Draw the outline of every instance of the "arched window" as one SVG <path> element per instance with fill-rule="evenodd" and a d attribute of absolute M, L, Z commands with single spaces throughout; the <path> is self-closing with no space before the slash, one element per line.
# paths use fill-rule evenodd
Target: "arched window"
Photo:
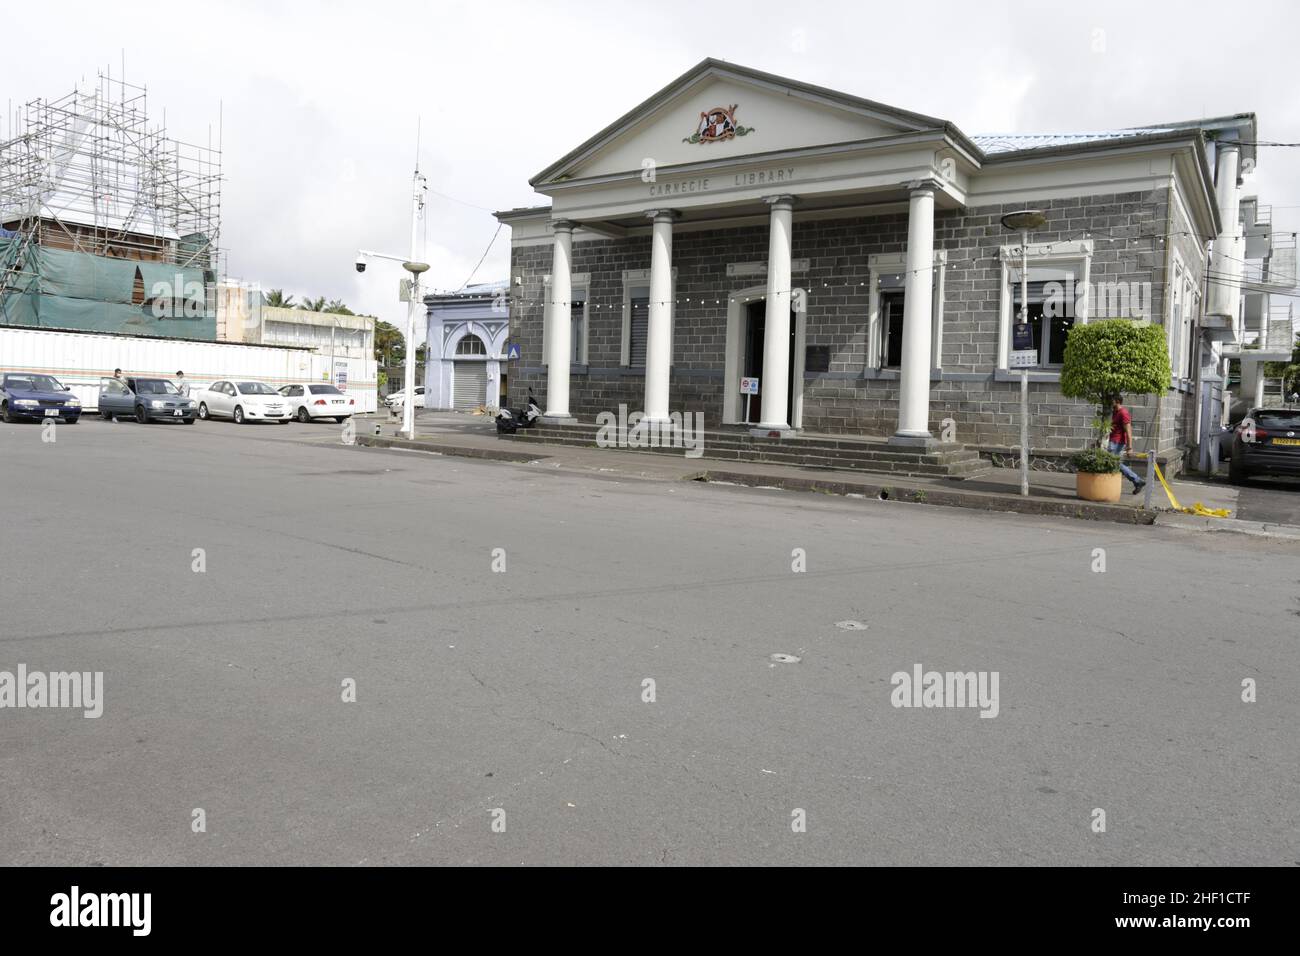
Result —
<path fill-rule="evenodd" d="M 458 342 L 455 355 L 480 356 L 486 356 L 487 352 L 485 344 L 480 338 L 474 335 L 467 335 Z"/>

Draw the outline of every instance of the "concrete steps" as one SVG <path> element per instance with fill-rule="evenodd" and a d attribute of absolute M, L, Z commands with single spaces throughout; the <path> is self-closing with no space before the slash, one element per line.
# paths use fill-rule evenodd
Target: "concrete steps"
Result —
<path fill-rule="evenodd" d="M 720 429 L 703 434 L 703 457 L 707 459 L 758 462 L 818 469 L 966 479 L 988 473 L 990 467 L 975 451 L 959 445 L 942 445 L 930 451 L 912 450 L 891 445 L 883 440 L 870 440 L 811 435 L 779 439 L 754 437 L 742 429 Z M 523 444 L 550 444 L 597 448 L 598 425 L 586 423 L 570 425 L 542 424 L 501 437 Z M 684 448 L 668 446 L 633 449 L 681 456 Z"/>

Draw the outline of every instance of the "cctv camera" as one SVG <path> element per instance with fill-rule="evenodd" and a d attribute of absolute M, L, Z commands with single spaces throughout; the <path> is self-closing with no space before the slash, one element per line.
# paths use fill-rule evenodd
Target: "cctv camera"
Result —
<path fill-rule="evenodd" d="M 367 261 L 364 256 L 358 256 L 355 265 L 356 270 L 358 273 L 362 273 L 366 271 Z"/>

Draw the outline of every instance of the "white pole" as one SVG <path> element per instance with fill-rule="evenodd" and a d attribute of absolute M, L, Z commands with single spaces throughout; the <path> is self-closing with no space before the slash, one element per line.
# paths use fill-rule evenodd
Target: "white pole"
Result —
<path fill-rule="evenodd" d="M 416 320 L 416 311 L 420 303 L 420 272 L 413 271 L 407 312 L 406 347 L 404 374 L 404 391 L 402 435 L 409 440 L 415 438 L 414 425 L 415 384 L 414 379 Z M 419 223 L 422 216 L 424 187 L 424 179 L 416 168 L 413 180 L 411 237 L 409 262 L 414 263 L 421 262 Z"/>
<path fill-rule="evenodd" d="M 1020 495 L 1029 496 L 1029 412 L 1028 389 L 1028 369 L 1022 366 L 1020 370 L 1020 410 L 1021 414 L 1020 445 Z M 1022 260 L 1020 321 L 1023 324 L 1028 322 L 1027 282 L 1028 266 L 1028 229 L 1022 229 Z"/>

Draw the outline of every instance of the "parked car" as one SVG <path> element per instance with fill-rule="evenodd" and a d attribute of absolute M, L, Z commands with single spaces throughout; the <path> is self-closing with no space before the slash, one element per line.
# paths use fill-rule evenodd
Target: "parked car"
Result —
<path fill-rule="evenodd" d="M 331 384 L 283 385 L 279 391 L 288 403 L 291 412 L 302 424 L 312 420 L 333 418 L 338 422 L 343 422 L 355 412 L 355 399 L 349 397 L 335 386 Z"/>
<path fill-rule="evenodd" d="M 196 414 L 195 402 L 181 395 L 177 387 L 168 380 L 159 378 L 129 377 L 123 380 L 112 378 L 102 378 L 100 383 L 99 410 L 101 417 L 107 420 L 123 417 L 134 417 L 137 422 L 144 424 L 155 420 L 178 421 L 193 425 Z"/>
<path fill-rule="evenodd" d="M 384 400 L 385 405 L 391 409 L 400 408 L 404 405 L 405 399 L 405 389 L 389 394 Z M 421 404 L 425 393 L 425 386 L 416 386 L 415 391 L 417 405 Z"/>
<path fill-rule="evenodd" d="M 1237 427 L 1233 438 L 1229 477 L 1232 484 L 1241 484 L 1256 476 L 1300 476 L 1300 409 L 1276 407 L 1253 408 L 1248 415 Z"/>
<path fill-rule="evenodd" d="M 32 420 L 49 419 L 77 423 L 82 410 L 80 399 L 70 394 L 70 389 L 51 376 L 44 374 L 6 373 L 0 379 L 0 411 L 5 422 L 13 422 L 25 419 Z"/>
<path fill-rule="evenodd" d="M 199 417 L 206 420 L 212 418 L 230 418 L 237 424 L 258 420 L 276 421 L 283 424 L 291 420 L 291 410 L 283 396 L 268 384 L 258 381 L 244 381 L 222 380 L 192 394 L 197 402 Z"/>

